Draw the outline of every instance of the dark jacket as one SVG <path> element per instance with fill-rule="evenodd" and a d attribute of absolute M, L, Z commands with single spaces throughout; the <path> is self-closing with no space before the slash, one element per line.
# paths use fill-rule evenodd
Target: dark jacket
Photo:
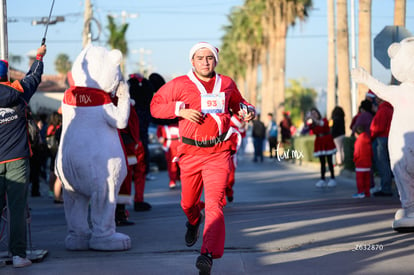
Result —
<path fill-rule="evenodd" d="M 43 73 L 43 62 L 41 61 L 35 60 L 27 74 L 21 81 L 12 83 L 8 82 L 0 82 L 0 163 L 11 161 L 23 158 L 30 157 L 30 149 L 28 135 L 26 116 L 26 107 L 31 97 L 32 97 L 41 81 L 41 77 Z"/>
<path fill-rule="evenodd" d="M 333 139 L 340 136 L 345 135 L 345 122 L 344 117 L 334 117 L 333 120 L 333 124 L 331 130 Z"/>
<path fill-rule="evenodd" d="M 263 122 L 259 120 L 253 120 L 252 136 L 253 138 L 257 138 L 264 139 L 266 136 L 266 128 Z"/>

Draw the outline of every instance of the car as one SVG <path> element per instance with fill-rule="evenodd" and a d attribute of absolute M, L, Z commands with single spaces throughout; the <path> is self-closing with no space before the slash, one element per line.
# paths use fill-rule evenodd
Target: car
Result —
<path fill-rule="evenodd" d="M 149 142 L 148 145 L 150 160 L 150 166 L 151 166 L 155 165 L 158 169 L 159 170 L 166 170 L 167 168 L 167 162 L 165 156 L 165 152 L 163 149 L 162 145 L 159 141 L 157 135 L 157 125 L 153 125 L 151 124 L 148 129 Z"/>

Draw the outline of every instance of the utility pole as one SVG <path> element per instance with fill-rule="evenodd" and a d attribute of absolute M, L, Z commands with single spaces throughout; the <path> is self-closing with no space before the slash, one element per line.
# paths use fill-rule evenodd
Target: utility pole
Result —
<path fill-rule="evenodd" d="M 1 0 L 0 13 L 1 14 L 3 15 L 2 19 L 0 23 L 0 59 L 7 60 L 8 58 L 8 44 L 7 25 L 7 13 L 6 0 Z"/>
<path fill-rule="evenodd" d="M 355 31 L 355 0 L 351 0 L 351 68 L 356 68 L 357 64 L 356 63 L 356 52 Z M 352 113 L 352 117 L 356 115 L 357 111 L 357 97 L 356 92 L 357 92 L 356 88 L 356 83 L 353 81 L 351 81 L 351 105 L 352 103 L 351 109 Z"/>
<path fill-rule="evenodd" d="M 91 2 L 90 0 L 86 0 L 85 3 L 84 19 L 83 38 L 83 48 L 90 43 L 91 43 L 91 29 L 92 11 L 92 7 Z"/>

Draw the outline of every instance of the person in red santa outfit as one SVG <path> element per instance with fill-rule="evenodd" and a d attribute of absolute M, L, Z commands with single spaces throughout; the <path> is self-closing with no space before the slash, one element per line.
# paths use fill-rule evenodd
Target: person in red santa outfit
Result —
<path fill-rule="evenodd" d="M 235 113 L 243 116 L 246 121 L 252 120 L 255 116 L 255 108 L 244 100 L 237 88 L 236 84 L 231 78 L 216 73 L 215 68 L 219 61 L 218 49 L 205 41 L 194 45 L 190 50 L 189 59 L 192 65 L 192 70 L 186 75 L 175 78 L 162 86 L 154 96 L 151 103 L 151 112 L 153 117 L 166 119 L 179 118 L 179 131 L 182 143 L 178 147 L 179 164 L 181 171 L 181 206 L 188 220 L 185 238 L 186 245 L 190 247 L 194 245 L 198 239 L 199 227 L 203 219 L 202 210 L 205 206 L 205 222 L 201 255 L 197 257 L 196 266 L 202 274 L 210 274 L 214 259 L 221 258 L 224 252 L 225 232 L 225 224 L 223 211 L 225 190 L 227 185 L 230 168 L 231 156 L 236 150 L 238 133 L 230 125 L 231 114 Z M 205 204 L 200 200 L 204 189 Z"/>
<path fill-rule="evenodd" d="M 239 154 L 244 152 L 242 148 L 243 144 L 243 141 L 246 135 L 246 126 L 245 128 L 246 123 L 244 122 L 243 118 L 239 117 L 239 115 L 233 114 L 231 118 L 230 125 L 232 127 L 237 130 L 240 134 L 240 137 L 238 141 L 237 147 L 237 151 L 236 153 L 232 155 L 231 160 L 230 167 L 231 171 L 229 175 L 228 182 L 228 184 L 226 188 L 226 193 L 227 201 L 231 203 L 234 199 L 234 194 L 233 187 L 235 183 L 235 173 L 238 163 Z"/>
<path fill-rule="evenodd" d="M 178 123 L 172 123 L 174 124 L 162 125 L 157 126 L 157 136 L 159 140 L 163 147 L 165 154 L 167 164 L 167 168 L 170 181 L 169 182 L 169 189 L 176 189 L 176 183 L 180 178 L 180 172 L 179 168 L 178 163 L 175 159 L 177 152 L 178 145 L 180 144 L 179 137 L 179 132 Z"/>
<path fill-rule="evenodd" d="M 146 173 L 145 152 L 144 147 L 140 138 L 139 118 L 133 106 L 136 103 L 131 98 L 131 102 L 130 114 L 128 120 L 128 124 L 126 128 L 119 130 L 120 135 L 124 151 L 128 166 L 127 171 L 127 175 L 122 184 L 119 191 L 115 214 L 115 221 L 117 226 L 126 226 L 136 224 L 133 222 L 128 220 L 129 214 L 126 208 L 126 204 L 132 204 L 132 181 L 134 184 L 135 192 L 133 200 L 134 200 L 134 211 L 143 211 L 149 210 L 152 208 L 150 204 L 144 201 L 144 193 L 146 178 Z M 147 207 L 137 210 L 137 204 L 146 204 Z M 118 99 L 116 97 L 112 99 L 115 105 Z"/>
<path fill-rule="evenodd" d="M 373 154 L 370 135 L 365 130 L 363 125 L 357 126 L 355 131 L 356 139 L 354 146 L 353 160 L 355 164 L 356 179 L 357 189 L 357 193 L 352 196 L 354 198 L 361 198 L 370 197 L 371 174 L 371 170 Z"/>
<path fill-rule="evenodd" d="M 322 117 L 318 109 L 313 107 L 310 112 L 310 116 L 307 119 L 307 123 L 309 127 L 316 136 L 314 143 L 314 156 L 319 158 L 321 167 L 321 179 L 316 183 L 316 187 L 335 187 L 336 183 L 334 174 L 333 161 L 333 156 L 337 150 L 332 137 L 330 129 L 328 120 Z M 326 161 L 327 161 L 330 172 L 331 177 L 327 184 L 325 181 Z"/>

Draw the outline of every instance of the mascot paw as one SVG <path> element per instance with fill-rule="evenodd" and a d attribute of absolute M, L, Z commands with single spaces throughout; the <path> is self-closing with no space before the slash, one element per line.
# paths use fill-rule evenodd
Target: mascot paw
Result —
<path fill-rule="evenodd" d="M 129 92 L 128 86 L 124 81 L 120 81 L 120 82 L 117 89 L 116 94 L 118 98 L 128 98 L 130 97 Z"/>
<path fill-rule="evenodd" d="M 392 225 L 392 228 L 396 231 L 402 233 L 414 232 L 414 213 L 409 213 L 404 209 L 399 209 L 395 214 L 395 219 Z"/>
<path fill-rule="evenodd" d="M 78 236 L 76 235 L 70 234 L 66 237 L 65 242 L 66 249 L 71 250 L 79 251 L 82 250 L 88 250 L 89 248 L 89 242 L 91 235 Z"/>
<path fill-rule="evenodd" d="M 352 69 L 351 74 L 353 82 L 354 81 L 357 83 L 366 83 L 367 79 L 369 78 L 369 74 L 366 70 L 361 67 L 356 68 Z"/>
<path fill-rule="evenodd" d="M 115 232 L 113 235 L 105 237 L 92 237 L 90 241 L 89 242 L 89 246 L 91 249 L 105 251 L 118 251 L 127 250 L 131 248 L 131 241 L 130 237 L 124 234 Z"/>

